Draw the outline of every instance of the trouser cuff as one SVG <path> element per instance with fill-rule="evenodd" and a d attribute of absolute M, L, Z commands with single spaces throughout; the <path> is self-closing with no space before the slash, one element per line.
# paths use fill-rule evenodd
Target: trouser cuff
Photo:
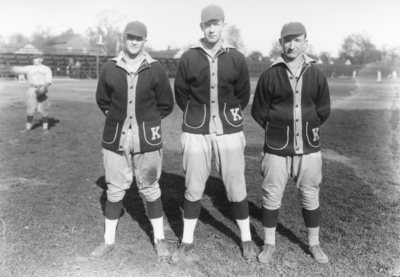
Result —
<path fill-rule="evenodd" d="M 248 218 L 249 216 L 249 211 L 247 198 L 246 198 L 240 202 L 232 202 L 234 216 L 236 220 L 243 220 Z"/>
<path fill-rule="evenodd" d="M 279 215 L 279 209 L 274 210 L 270 210 L 263 207 L 262 210 L 262 219 L 263 227 L 268 228 L 276 228 L 277 226 L 278 219 Z"/>
<path fill-rule="evenodd" d="M 309 228 L 315 228 L 320 226 L 320 220 L 321 216 L 320 207 L 316 208 L 318 209 L 312 210 L 307 210 L 303 208 L 302 211 L 302 212 L 306 227 Z"/>
<path fill-rule="evenodd" d="M 200 215 L 201 205 L 201 200 L 199 200 L 192 202 L 188 200 L 185 197 L 184 204 L 184 218 L 187 219 L 198 219 L 199 215 Z"/>
<path fill-rule="evenodd" d="M 159 218 L 163 216 L 163 209 L 161 199 L 160 197 L 154 201 L 150 202 L 146 201 L 146 203 L 148 215 L 150 219 L 154 219 Z"/>
<path fill-rule="evenodd" d="M 105 217 L 110 220 L 112 220 L 119 219 L 121 212 L 122 205 L 122 201 L 114 202 L 110 202 L 108 199 L 106 202 L 105 213 Z"/>

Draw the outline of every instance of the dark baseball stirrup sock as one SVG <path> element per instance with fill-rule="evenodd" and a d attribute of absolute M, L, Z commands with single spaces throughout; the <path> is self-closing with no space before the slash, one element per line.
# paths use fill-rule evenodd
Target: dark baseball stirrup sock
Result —
<path fill-rule="evenodd" d="M 198 219 L 201 209 L 201 200 L 196 201 L 192 202 L 188 200 L 185 197 L 184 202 L 184 218 L 187 219 Z"/>
<path fill-rule="evenodd" d="M 303 208 L 302 211 L 302 212 L 306 227 L 309 228 L 315 228 L 320 226 L 320 222 L 321 214 L 320 207 L 316 208 L 318 209 L 312 210 L 307 210 Z"/>
<path fill-rule="evenodd" d="M 112 220 L 119 219 L 121 212 L 122 205 L 122 201 L 114 202 L 110 202 L 108 199 L 106 202 L 105 213 L 105 217 L 110 220 Z"/>
<path fill-rule="evenodd" d="M 42 122 L 44 123 L 48 123 L 48 117 L 42 117 Z"/>
<path fill-rule="evenodd" d="M 277 226 L 278 219 L 279 215 L 279 209 L 274 210 L 270 210 L 263 207 L 262 208 L 262 221 L 263 227 L 268 228 L 276 228 Z"/>
<path fill-rule="evenodd" d="M 31 116 L 28 115 L 27 118 L 27 123 L 32 123 L 33 122 L 33 118 L 34 116 L 33 115 Z"/>
<path fill-rule="evenodd" d="M 159 218 L 163 216 L 163 208 L 161 200 L 161 198 L 160 197 L 153 201 L 152 202 L 146 201 L 146 203 L 148 215 L 150 219 L 154 219 Z"/>
<path fill-rule="evenodd" d="M 248 218 L 249 216 L 249 211 L 247 198 L 246 198 L 240 202 L 232 202 L 234 216 L 236 220 L 243 220 Z"/>

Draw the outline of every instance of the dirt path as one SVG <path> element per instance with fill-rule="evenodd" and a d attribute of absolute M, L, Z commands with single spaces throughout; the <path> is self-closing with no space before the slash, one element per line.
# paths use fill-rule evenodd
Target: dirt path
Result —
<path fill-rule="evenodd" d="M 347 110 L 362 109 L 398 109 L 400 104 L 399 98 L 400 88 L 400 80 L 386 80 L 381 83 L 376 83 L 375 79 L 357 79 L 356 84 L 358 88 L 351 96 L 346 98 L 342 100 L 336 101 L 332 106 L 333 109 L 343 109 Z"/>

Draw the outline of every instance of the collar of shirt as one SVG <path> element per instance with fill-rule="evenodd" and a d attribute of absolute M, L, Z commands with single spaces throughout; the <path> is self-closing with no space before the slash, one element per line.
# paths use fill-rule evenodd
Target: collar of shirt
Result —
<path fill-rule="evenodd" d="M 309 57 L 304 53 L 303 54 L 303 63 L 308 66 L 311 64 L 309 63 L 315 63 L 317 62 L 313 59 Z M 278 56 L 274 63 L 269 67 L 271 67 L 276 66 L 274 65 L 282 63 L 285 64 L 289 69 L 289 67 L 285 61 L 282 55 L 282 54 L 279 56 Z"/>
<path fill-rule="evenodd" d="M 226 52 L 228 53 L 230 48 L 236 48 L 228 43 L 223 39 L 222 42 L 220 49 L 217 52 L 214 57 L 216 57 L 220 55 L 221 53 Z M 203 43 L 204 39 L 205 38 L 202 38 L 193 46 L 189 48 L 199 48 L 202 50 L 211 57 L 213 57 L 208 49 L 205 48 Z"/>
<path fill-rule="evenodd" d="M 124 51 L 121 51 L 118 56 L 110 60 L 116 61 L 117 65 L 118 66 L 125 69 L 128 72 L 130 72 L 128 68 L 128 62 L 126 59 Z M 142 62 L 139 68 L 136 73 L 137 73 L 143 69 L 151 66 L 149 65 L 151 64 L 158 61 L 156 60 L 155 60 L 146 52 L 144 51 L 142 52 L 144 57 Z"/>

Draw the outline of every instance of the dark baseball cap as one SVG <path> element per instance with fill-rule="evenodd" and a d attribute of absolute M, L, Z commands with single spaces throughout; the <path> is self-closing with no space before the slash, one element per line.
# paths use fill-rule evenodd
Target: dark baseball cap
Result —
<path fill-rule="evenodd" d="M 225 18 L 223 9 L 220 6 L 211 4 L 203 8 L 202 12 L 201 13 L 201 22 L 204 23 L 208 22 L 210 20 L 218 20 L 223 19 Z"/>
<path fill-rule="evenodd" d="M 281 31 L 281 38 L 291 35 L 298 35 L 305 34 L 306 36 L 306 30 L 303 24 L 299 22 L 291 22 L 284 25 Z"/>
<path fill-rule="evenodd" d="M 128 34 L 140 37 L 147 37 L 147 29 L 145 25 L 141 22 L 137 21 L 132 21 L 134 22 L 129 22 L 126 26 L 124 32 L 124 34 Z"/>

